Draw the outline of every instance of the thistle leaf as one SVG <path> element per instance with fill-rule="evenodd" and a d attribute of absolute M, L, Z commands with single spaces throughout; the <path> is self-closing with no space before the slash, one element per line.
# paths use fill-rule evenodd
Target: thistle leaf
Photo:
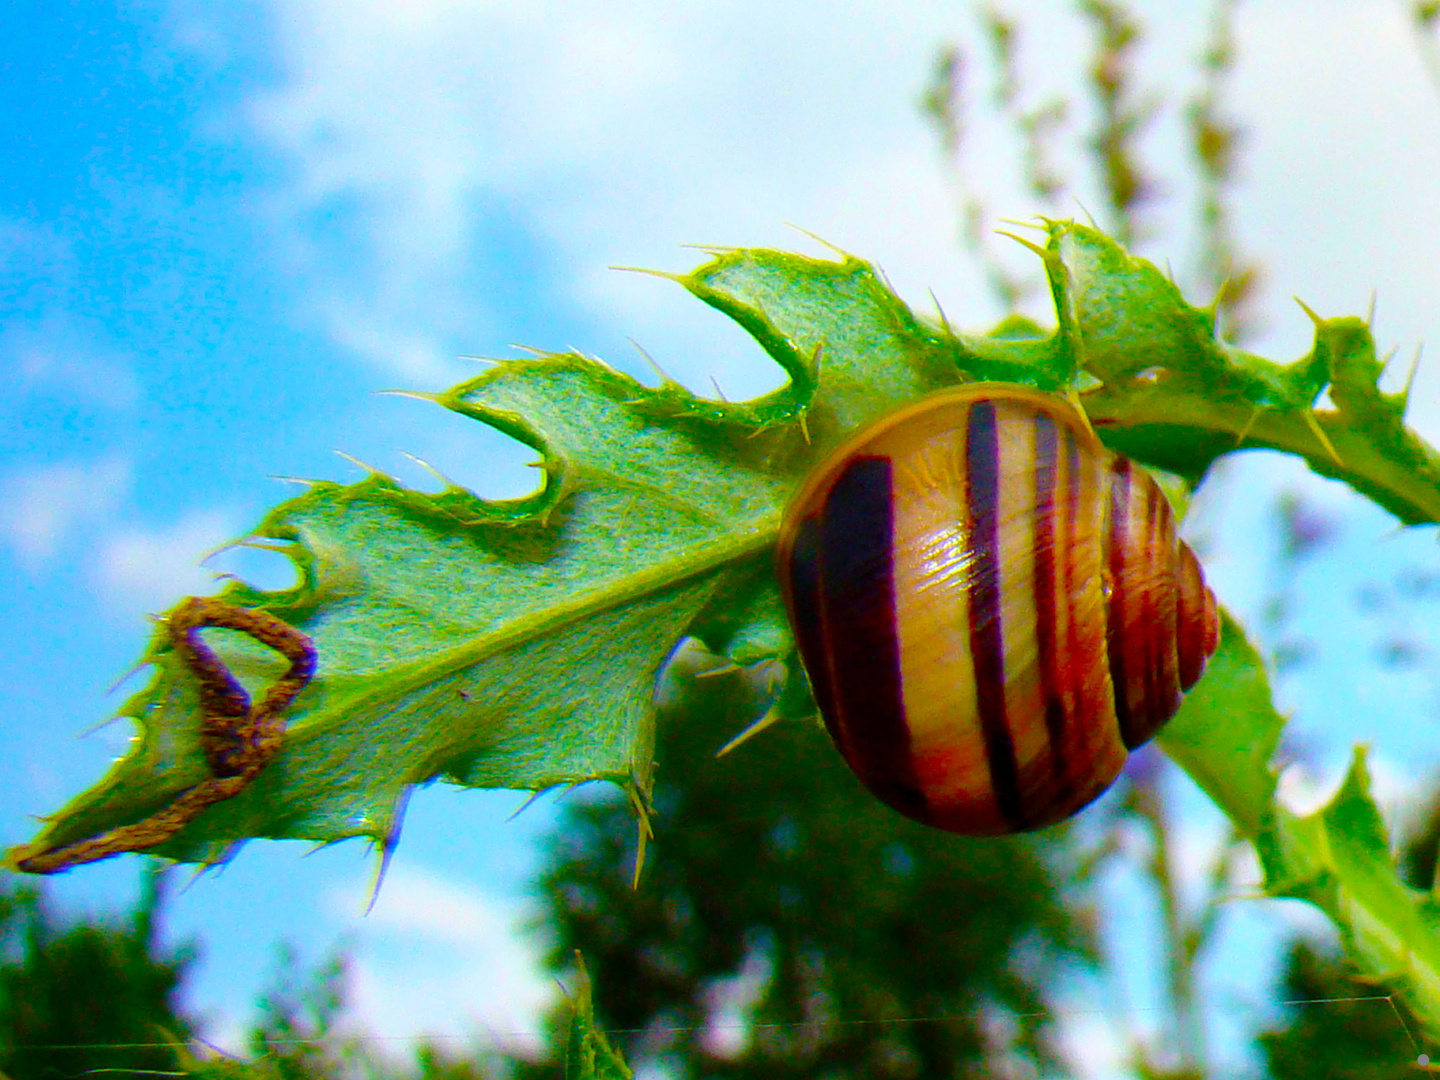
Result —
<path fill-rule="evenodd" d="M 455 486 L 427 495 L 378 473 L 350 486 L 320 482 L 270 513 L 252 535 L 287 551 L 301 574 L 295 589 L 266 593 L 233 583 L 220 598 L 236 606 L 262 608 L 310 635 L 320 659 L 315 679 L 290 709 L 282 752 L 241 795 L 207 809 L 157 852 L 178 859 L 214 863 L 249 837 L 395 842 L 408 789 L 438 778 L 465 785 L 535 790 L 598 779 L 623 785 L 642 809 L 649 794 L 657 675 L 682 637 L 743 666 L 768 661 L 786 673 L 775 685 L 777 713 L 794 717 L 811 708 L 769 561 L 787 497 L 823 453 L 861 424 L 923 394 L 967 379 L 1011 381 L 1080 395 L 1102 439 L 1142 461 L 1198 481 L 1216 456 L 1245 445 L 1288 450 L 1372 496 L 1407 522 L 1440 520 L 1440 457 L 1403 425 L 1401 401 L 1380 392 L 1373 341 L 1358 319 L 1318 320 L 1313 353 L 1285 366 L 1233 349 L 1214 336 L 1212 312 L 1189 306 L 1163 274 L 1090 227 L 1051 221 L 1043 254 L 1060 316 L 1053 332 L 1012 317 L 990 334 L 963 334 L 914 314 L 867 263 L 848 255 L 831 261 L 763 250 L 724 251 L 677 282 L 744 327 L 789 377 L 784 387 L 749 403 L 706 400 L 667 380 L 653 389 L 580 354 L 548 355 L 504 363 L 432 401 L 525 442 L 541 455 L 542 484 L 526 498 L 489 502 Z M 50 849 L 147 817 L 205 778 L 195 681 L 160 627 L 146 655 L 154 677 L 121 711 L 139 726 L 133 748 L 102 780 L 55 815 L 26 852 Z M 206 640 L 253 695 L 280 672 L 280 660 L 243 636 L 212 629 Z M 1243 793 L 1225 764 L 1193 758 L 1251 836 L 1267 811 L 1263 776 L 1251 770 Z M 1190 697 L 1217 703 L 1267 692 L 1222 679 L 1219 660 Z M 1328 380 L 1335 410 L 1311 411 Z M 1230 669 L 1259 671 L 1252 653 Z"/>

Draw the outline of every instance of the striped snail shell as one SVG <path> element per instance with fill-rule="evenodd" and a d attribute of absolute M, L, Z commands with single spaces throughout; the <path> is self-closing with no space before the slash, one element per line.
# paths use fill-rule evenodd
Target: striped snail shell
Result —
<path fill-rule="evenodd" d="M 810 475 L 784 514 L 777 557 L 784 598 L 816 700 L 834 742 L 859 779 L 889 806 L 924 823 L 965 834 L 988 835 L 1040 828 L 1071 816 L 1101 794 L 1119 773 L 1128 752 L 1146 741 L 1172 716 L 1218 644 L 1218 612 L 1194 554 L 1177 536 L 1170 505 L 1152 477 L 1101 444 L 1067 401 L 1020 386 L 979 382 L 929 396 L 866 427 L 839 447 Z"/>

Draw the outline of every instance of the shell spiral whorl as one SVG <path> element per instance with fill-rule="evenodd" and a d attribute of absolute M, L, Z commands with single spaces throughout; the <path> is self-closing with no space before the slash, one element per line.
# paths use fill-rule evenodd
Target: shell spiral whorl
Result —
<path fill-rule="evenodd" d="M 863 429 L 833 452 L 807 479 L 785 513 L 777 556 L 782 590 L 819 709 L 841 754 L 867 788 L 898 811 L 933 826 L 977 836 L 1041 828 L 1076 813 L 1110 786 L 1131 750 L 1146 741 L 1171 717 L 1218 645 L 1219 623 L 1215 602 L 1191 549 L 1178 538 L 1171 508 L 1153 477 L 1101 445 L 1068 401 L 1020 386 L 971 384 L 927 397 Z"/>

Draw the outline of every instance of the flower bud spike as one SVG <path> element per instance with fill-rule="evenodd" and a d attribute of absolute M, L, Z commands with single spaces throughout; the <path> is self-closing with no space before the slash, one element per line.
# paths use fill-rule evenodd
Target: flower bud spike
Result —
<path fill-rule="evenodd" d="M 698 679 L 715 678 L 731 674 L 742 669 L 738 663 L 721 658 L 717 658 L 723 661 L 716 666 L 702 671 L 695 672 L 694 678 Z"/>
<path fill-rule="evenodd" d="M 715 757 L 719 758 L 726 755 L 746 741 L 780 722 L 781 718 L 777 711 L 772 708 L 765 713 L 762 717 L 745 728 L 716 751 Z"/>
<path fill-rule="evenodd" d="M 378 899 L 380 889 L 387 874 L 399 839 L 399 829 L 398 824 L 391 828 L 384 839 L 377 842 L 379 856 L 376 862 L 369 890 L 368 899 L 363 912 L 366 916 L 370 915 Z"/>
<path fill-rule="evenodd" d="M 1049 225 L 1053 223 L 1048 219 L 1041 216 L 1039 219 L 1041 225 L 1031 221 L 1016 219 L 1002 218 L 998 220 L 1003 224 L 1012 225 L 1018 228 L 1034 229 L 1039 232 L 1049 233 Z M 1009 235 L 1003 233 L 1000 235 Z"/>
<path fill-rule="evenodd" d="M 636 350 L 651 369 L 659 378 L 663 387 L 679 387 L 681 384 L 670 376 L 658 363 L 647 350 L 632 338 L 626 338 Z"/>
<path fill-rule="evenodd" d="M 853 254 L 839 247 L 813 232 L 791 222 L 783 222 L 786 226 L 799 232 L 824 247 L 845 259 L 851 259 L 856 258 Z"/>
<path fill-rule="evenodd" d="M 996 230 L 997 235 L 1003 236 L 1012 239 L 1033 252 L 1048 263 L 1056 256 L 1046 248 L 1014 233 L 1003 230 Z"/>
<path fill-rule="evenodd" d="M 1078 389 L 1072 386 L 1066 393 L 1066 397 L 1074 407 L 1079 419 L 1092 436 L 1098 437 L 1090 421 L 1081 401 Z"/>
<path fill-rule="evenodd" d="M 929 288 L 928 293 L 936 309 L 941 326 L 947 335 L 954 337 L 955 333 L 941 304 L 933 290 Z"/>
<path fill-rule="evenodd" d="M 1252 409 L 1250 414 L 1237 436 L 1235 444 L 1237 448 L 1241 446 L 1249 435 L 1262 411 L 1261 407 L 1257 406 Z"/>
<path fill-rule="evenodd" d="M 384 477 L 388 478 L 388 475 L 382 470 L 369 465 L 363 461 L 341 450 L 335 450 L 334 453 L 350 463 L 374 476 Z"/>
<path fill-rule="evenodd" d="M 402 455 L 430 473 L 448 489 L 455 489 L 460 487 L 433 465 L 415 455 L 405 451 L 400 451 Z"/>
<path fill-rule="evenodd" d="M 540 790 L 532 792 L 526 800 L 514 811 L 506 818 L 507 823 L 513 821 L 551 789 L 545 788 Z"/>
<path fill-rule="evenodd" d="M 1318 329 L 1322 327 L 1325 320 L 1322 318 L 1301 299 L 1297 296 L 1291 298 L 1298 304 L 1311 320 L 1315 327 Z"/>
<path fill-rule="evenodd" d="M 1303 415 L 1312 432 L 1324 447 L 1328 454 L 1337 466 L 1343 468 L 1344 464 L 1333 445 L 1320 426 L 1313 409 L 1304 409 Z"/>
<path fill-rule="evenodd" d="M 637 817 L 637 850 L 632 885 L 632 889 L 638 889 L 639 882 L 644 863 L 648 842 L 653 836 L 648 809 L 641 795 L 638 785 L 633 781 L 626 788 Z"/>
<path fill-rule="evenodd" d="M 1408 404 L 1423 350 L 1423 345 L 1419 345 L 1416 350 L 1404 387 L 1400 394 L 1401 418 L 1402 420 L 1408 408 Z"/>
<path fill-rule="evenodd" d="M 693 243 L 679 244 L 681 248 L 700 251 L 718 257 L 746 250 L 742 247 L 731 245 L 720 245 Z M 621 266 L 616 269 L 627 269 Z"/>
<path fill-rule="evenodd" d="M 619 265 L 610 265 L 608 269 L 624 272 L 631 272 L 660 278 L 681 283 L 685 280 L 683 275 L 641 267 Z M 706 247 L 700 250 L 711 250 Z"/>

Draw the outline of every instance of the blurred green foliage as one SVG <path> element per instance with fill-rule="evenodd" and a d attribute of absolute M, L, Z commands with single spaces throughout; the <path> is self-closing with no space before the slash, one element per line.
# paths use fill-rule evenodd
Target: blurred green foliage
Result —
<path fill-rule="evenodd" d="M 820 730 L 793 723 L 716 760 L 714 752 L 754 710 L 755 683 L 734 667 L 712 676 L 701 708 L 662 726 L 658 750 L 664 768 L 653 798 L 660 833 L 639 891 L 628 884 L 637 846 L 630 806 L 612 799 L 575 798 L 551 841 L 540 890 L 549 967 L 573 980 L 576 948 L 593 974 L 594 1017 L 633 1062 L 679 1077 L 935 1077 L 1064 1074 L 1048 1015 L 1051 987 L 1095 970 L 1090 912 L 1068 890 L 1083 876 L 1064 830 L 1033 839 L 969 841 L 925 830 L 878 806 L 843 768 Z M 70 1076 L 105 1070 L 284 1080 L 358 1077 L 454 1080 L 558 1076 L 576 1034 L 564 1005 L 550 1019 L 552 1063 L 531 1063 L 478 1052 L 454 1056 L 422 1044 L 411 1063 L 392 1062 L 345 1024 L 345 966 L 338 958 L 307 976 L 287 954 L 240 1060 L 196 1051 L 195 1026 L 175 1005 L 191 953 L 161 951 L 156 930 L 161 892 L 153 885 L 134 912 L 119 922 L 61 924 L 32 890 L 0 897 L 0 1070 L 12 1078 Z M 1417 1056 L 1412 1022 L 1326 945 L 1298 939 L 1290 947 L 1279 997 L 1292 1003 L 1259 1041 L 1264 1066 L 1275 1080 L 1379 1080 Z M 1107 228 L 1140 247 L 1154 235 L 1143 214 L 1165 190 L 1139 157 L 1139 141 L 1157 108 L 1132 69 L 1144 31 L 1125 4 L 1083 0 L 1078 8 L 1096 36 L 1088 77 L 1097 124 L 1084 141 Z M 1196 95 L 1183 105 L 1193 143 L 1199 259 L 1186 277 L 1211 293 L 1228 283 L 1220 310 L 1232 341 L 1251 331 L 1260 269 L 1235 251 L 1228 202 L 1242 130 L 1223 114 L 1223 91 L 1233 63 L 1231 0 L 1220 0 Z M 1024 137 L 1023 176 L 1042 206 L 1074 198 L 1077 186 L 1054 169 L 1054 144 L 1073 115 L 1068 97 L 1027 101 L 1016 63 L 1025 28 L 993 7 L 984 11 L 995 84 L 988 103 Z M 959 177 L 964 234 L 1006 311 L 1037 289 L 996 259 L 981 193 L 960 168 L 974 59 L 956 47 L 943 53 L 926 104 Z M 1440 817 L 1432 815 L 1402 858 L 1414 888 L 1432 887 Z M 1137 1060 L 1137 1075 L 1210 1076 L 1197 1057 L 1169 1073 Z M 1418 31 L 1434 29 L 1436 4 L 1412 5 Z M 1154 869 L 1156 890 L 1179 908 L 1176 883 Z M 1173 979 L 1188 980 L 1199 949 L 1189 949 Z M 1157 812 L 1150 819 L 1162 854 L 1168 825 Z M 1194 936 L 1177 917 L 1172 938 Z"/>
<path fill-rule="evenodd" d="M 1414 1022 L 1402 1017 L 1399 1001 L 1357 979 L 1354 967 L 1333 943 L 1327 946 L 1300 938 L 1292 942 L 1287 952 L 1281 993 L 1287 1004 L 1282 1024 L 1259 1035 L 1259 1044 L 1272 1080 L 1392 1080 L 1404 1062 L 1417 1060 L 1420 1048 L 1412 1032 Z"/>
<path fill-rule="evenodd" d="M 179 1062 L 173 1044 L 191 1037 L 192 1023 L 176 1012 L 176 994 L 192 955 L 186 947 L 167 954 L 159 946 L 156 917 L 161 895 L 158 877 L 151 876 L 138 906 L 121 920 L 109 922 L 61 921 L 48 909 L 39 890 L 27 888 L 0 895 L 0 1071 L 15 1080 L 49 1080 L 100 1071 L 136 1073 L 175 1071 Z"/>
<path fill-rule="evenodd" d="M 1051 862 L 1063 862 L 1067 834 L 1059 829 L 1039 838 L 970 840 L 918 826 L 880 805 L 848 772 L 819 726 L 792 723 L 773 729 L 717 759 L 715 752 L 753 715 L 758 681 L 734 666 L 698 674 L 708 692 L 688 700 L 684 717 L 662 715 L 654 805 L 658 836 L 648 852 L 640 889 L 629 884 L 636 843 L 633 815 L 620 799 L 575 799 L 552 836 L 540 885 L 551 969 L 568 974 L 577 949 L 594 978 L 595 1014 L 637 1069 L 648 1064 L 673 1077 L 741 1078 L 988 1076 L 1002 1060 L 1052 1071 L 1058 1064 L 1046 1007 L 1063 974 L 1088 968 L 1093 958 L 1083 911 L 1067 906 Z M 672 666 L 710 662 L 693 650 Z"/>
<path fill-rule="evenodd" d="M 1417 1061 L 1423 1048 L 1418 1021 L 1407 1011 L 1403 998 L 1388 994 L 1386 988 L 1366 981 L 1334 939 L 1313 939 L 1300 935 L 1287 947 L 1278 995 L 1284 1006 L 1277 1022 L 1257 1037 L 1269 1077 L 1277 1080 L 1386 1080 L 1397 1075 L 1397 1063 Z M 1440 848 L 1440 793 L 1432 793 L 1428 802 L 1412 820 L 1398 844 L 1397 863 L 1408 886 L 1417 889 L 1432 889 L 1436 878 L 1437 852 Z"/>

